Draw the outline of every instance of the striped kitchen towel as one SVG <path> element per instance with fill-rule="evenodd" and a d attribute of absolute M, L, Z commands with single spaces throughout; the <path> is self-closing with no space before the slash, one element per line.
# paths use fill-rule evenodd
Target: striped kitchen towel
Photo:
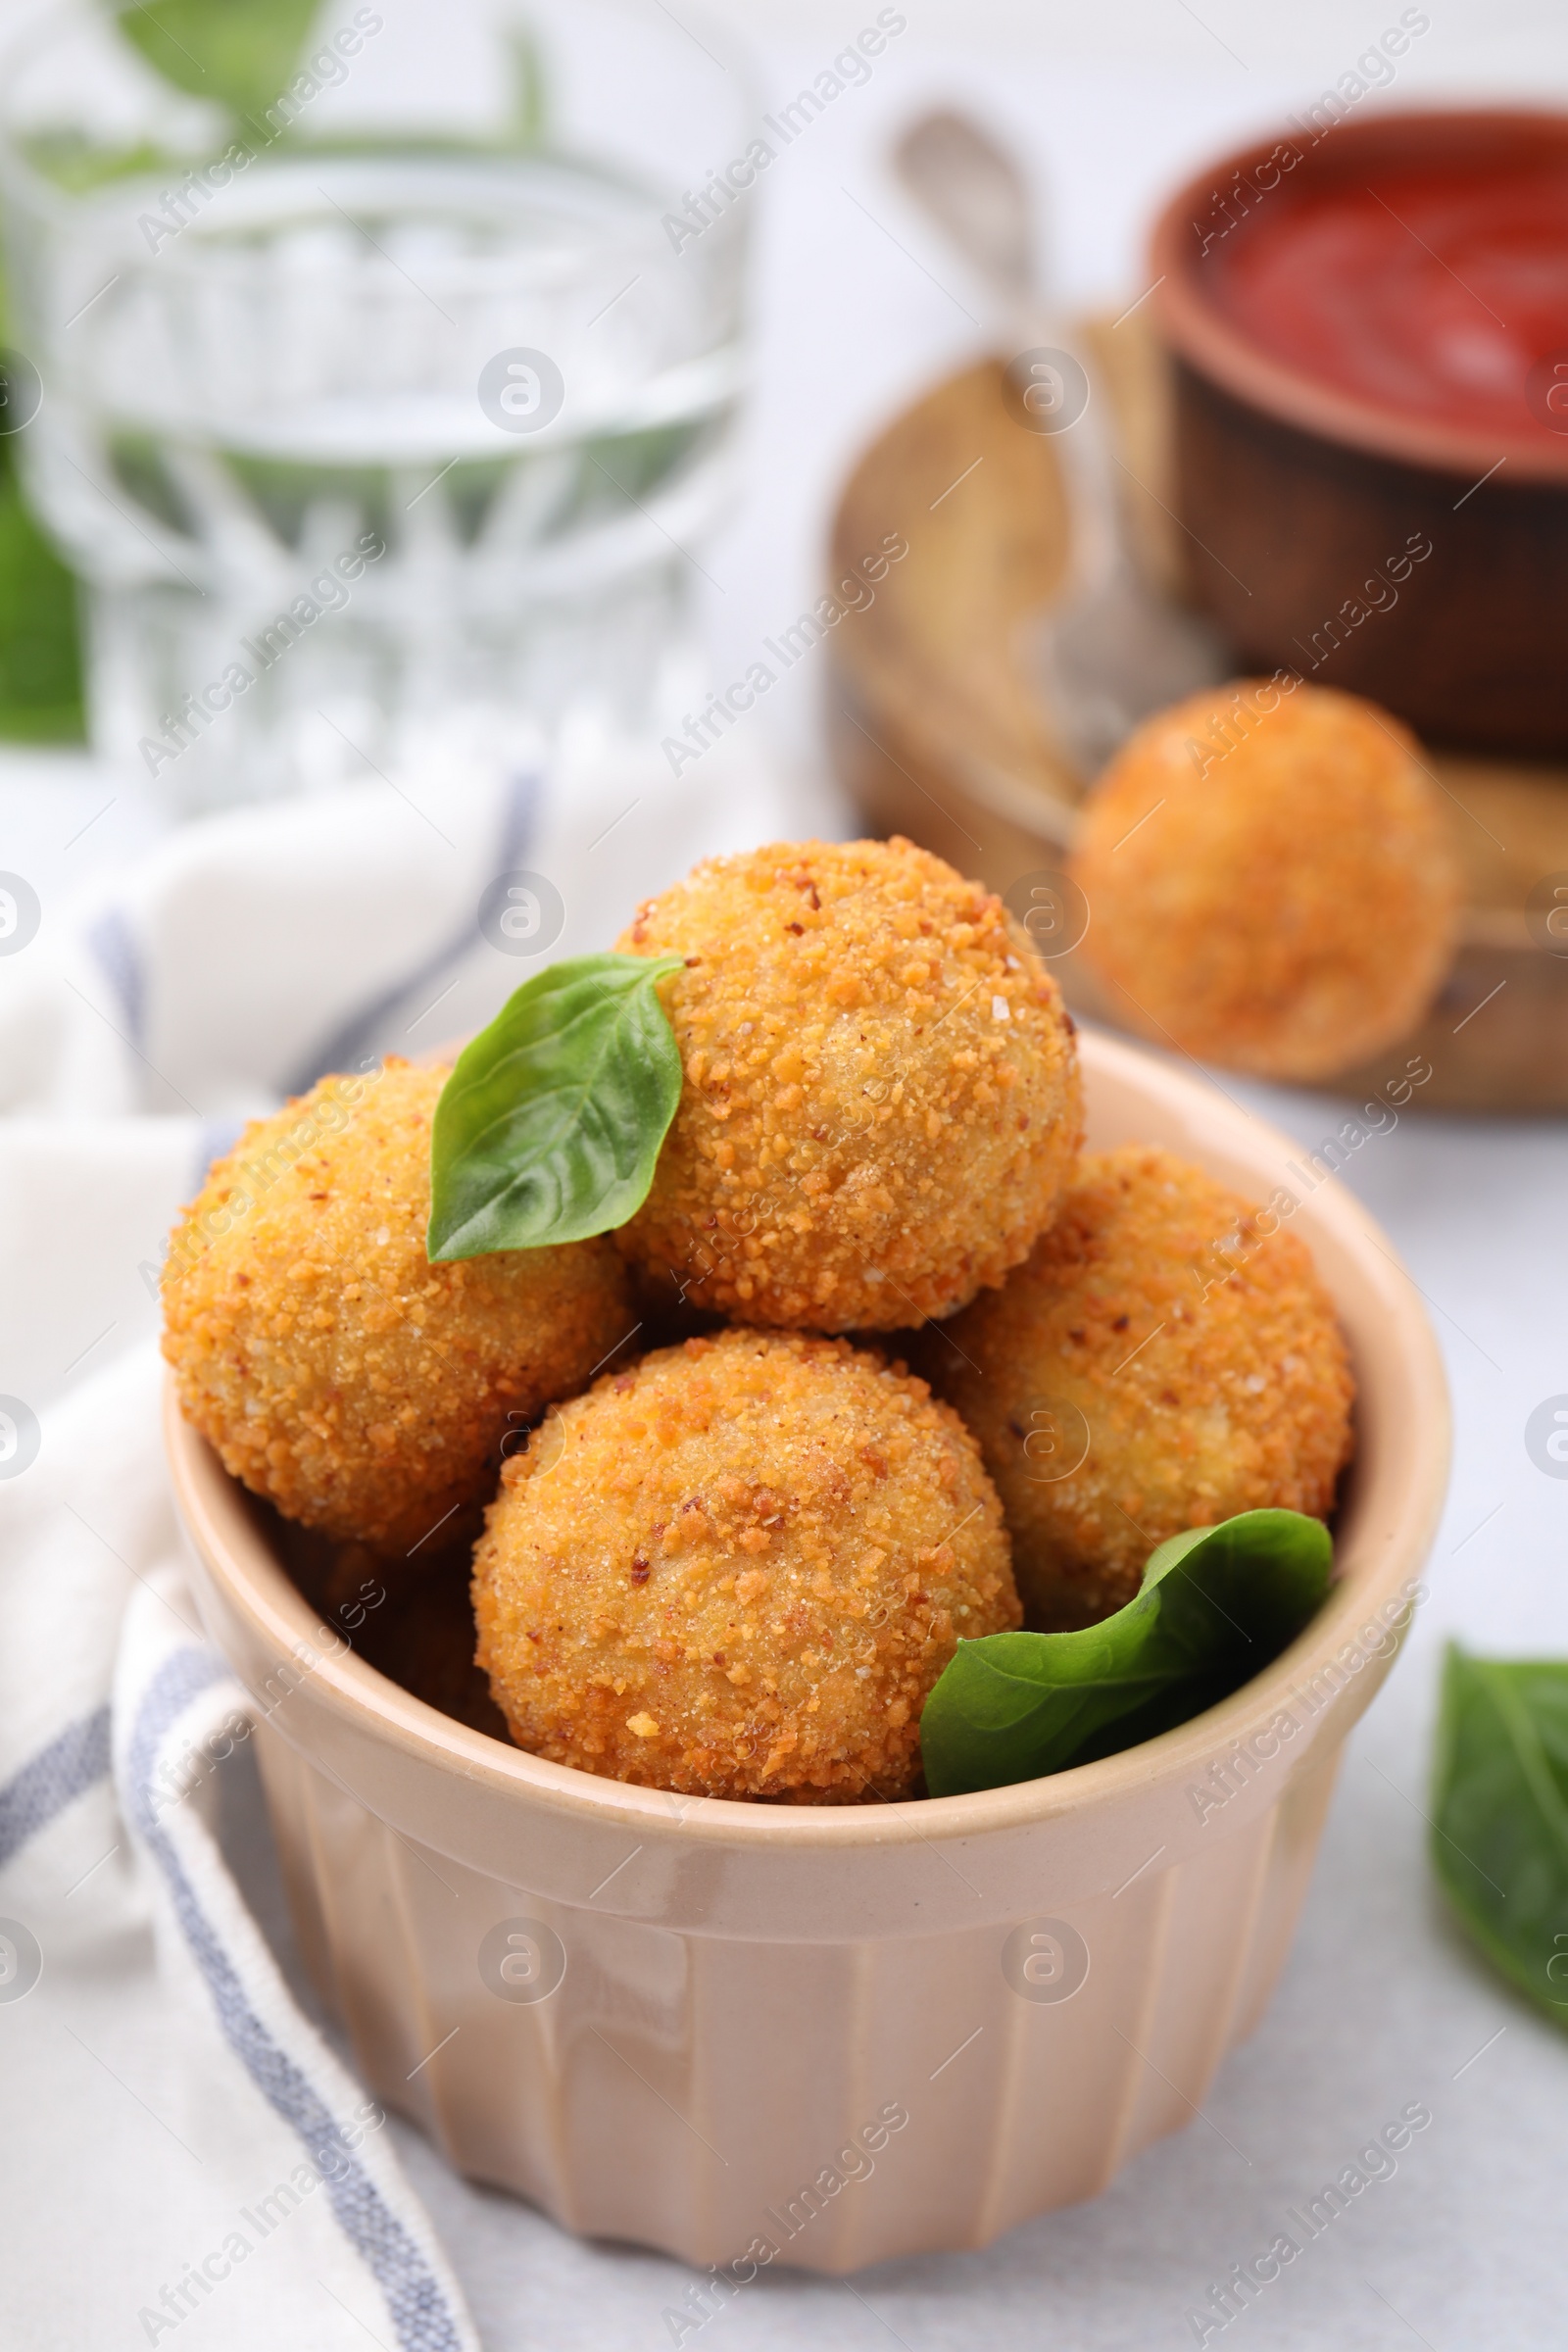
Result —
<path fill-rule="evenodd" d="M 388 2352 L 476 2352 L 477 2340 L 449 2267 L 404 2176 L 384 2115 L 298 2009 L 226 1867 L 215 1830 L 226 1761 L 248 1737 L 250 1701 L 200 1631 L 163 1472 L 158 1424 L 160 1365 L 147 1346 L 124 1356 L 51 1415 L 48 1456 L 0 1485 L 0 2061 L 8 2125 L 0 2165 L 9 2242 L 6 2341 L 21 2348 L 187 2343 L 242 2352 L 381 2343 Z"/>

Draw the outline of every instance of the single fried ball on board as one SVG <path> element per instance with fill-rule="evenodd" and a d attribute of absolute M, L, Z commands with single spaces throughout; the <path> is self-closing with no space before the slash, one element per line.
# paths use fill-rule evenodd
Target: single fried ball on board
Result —
<path fill-rule="evenodd" d="M 1013 1542 L 1015 1575 L 1030 1623 L 1048 1631 L 1092 1623 L 1134 1597 L 1151 1551 L 1169 1537 L 1253 1508 L 1284 1507 L 1321 1517 L 1333 1504 L 1337 1476 L 1350 1455 L 1353 1387 L 1346 1344 L 1304 1245 L 1286 1228 L 1277 1205 L 1256 1210 L 1202 1172 L 1160 1149 L 1135 1146 L 1088 1156 L 1054 1227 L 1004 1288 L 922 1338 L 921 1365 L 973 1430 L 1003 1499 Z"/>
<path fill-rule="evenodd" d="M 473 1564 L 479 1660 L 518 1746 L 596 1775 L 701 1795 L 833 1803 L 909 1795 L 919 1773 L 918 1720 L 926 1697 L 960 1639 L 1016 1627 L 1020 1616 L 1000 1504 L 971 1435 L 922 1382 L 841 1340 L 733 1329 L 654 1353 L 553 1413 L 527 1450 L 509 1460 Z"/>
<path fill-rule="evenodd" d="M 1056 987 L 999 900 L 927 853 L 900 841 L 780 845 L 701 863 L 685 882 L 644 906 L 618 946 L 639 956 L 679 955 L 685 963 L 661 989 L 685 1063 L 685 1086 L 647 1201 L 618 1238 L 629 1256 L 677 1295 L 755 1325 L 884 1331 L 954 1309 L 1020 1261 L 1049 1221 L 1080 1148 L 1081 1099 L 1073 1031 Z"/>
<path fill-rule="evenodd" d="M 163 1276 L 164 1345 L 185 1415 L 214 1446 L 229 1472 L 286 1515 L 336 1538 L 402 1553 L 461 1531 L 461 1514 L 489 1497 L 505 1434 L 581 1387 L 634 1325 L 624 1265 L 608 1239 L 431 1265 L 425 1257 L 431 1118 L 447 1072 L 389 1059 L 370 1075 L 326 1078 L 273 1116 L 250 1124 L 233 1150 L 218 1161 L 174 1231 Z"/>
<path fill-rule="evenodd" d="M 1401 1038 L 1422 1016 L 1447 974 L 1462 893 L 1446 813 L 1406 728 L 1364 699 L 1296 682 L 1284 675 L 1197 694 L 1146 722 L 1113 760 L 1086 803 L 1071 871 L 1089 903 L 1091 921 L 1080 955 L 1112 989 L 1115 1015 L 1151 1040 L 1237 1069 L 1305 1082 L 1345 1069 Z"/>

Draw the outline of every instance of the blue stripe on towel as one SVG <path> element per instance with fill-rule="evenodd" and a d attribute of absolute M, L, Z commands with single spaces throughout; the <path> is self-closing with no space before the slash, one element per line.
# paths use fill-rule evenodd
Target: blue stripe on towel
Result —
<path fill-rule="evenodd" d="M 222 1118 L 206 1118 L 201 1121 L 191 1181 L 192 1190 L 199 1192 L 205 1184 L 213 1163 L 229 1152 L 238 1141 L 248 1122 L 244 1117 L 231 1116 Z"/>
<path fill-rule="evenodd" d="M 479 938 L 478 901 L 460 928 L 415 969 L 364 1006 L 315 1049 L 284 1082 L 285 1096 L 303 1095 L 322 1076 L 361 1066 L 373 1050 L 373 1040 L 389 1018 L 415 990 L 423 991 L 467 954 Z M 493 871 L 500 874 L 515 866 L 531 838 L 541 780 L 535 772 L 510 777 Z"/>
<path fill-rule="evenodd" d="M 108 1773 L 110 1761 L 110 1711 L 107 1703 L 66 1728 L 0 1788 L 0 1868 L 7 1864 L 24 1845 L 79 1795 Z"/>
<path fill-rule="evenodd" d="M 85 934 L 86 944 L 114 990 L 133 1047 L 139 1050 L 143 1040 L 144 1008 L 144 975 L 140 951 L 123 909 L 112 904 L 95 918 Z"/>
<path fill-rule="evenodd" d="M 214 1652 L 185 1645 L 168 1658 L 154 1677 L 138 1710 L 126 1757 L 127 1797 L 134 1824 L 164 1871 L 177 1919 L 209 1987 L 224 2036 L 276 2113 L 298 2132 L 309 2156 L 332 2147 L 342 2166 L 325 2183 L 335 2217 L 385 2294 L 401 2352 L 461 2352 L 462 2339 L 449 2304 L 423 2254 L 362 2166 L 339 2141 L 335 2122 L 319 2092 L 254 2013 L 234 1965 L 202 1910 L 168 1833 L 159 1823 L 152 1775 L 163 1737 L 197 1696 L 229 1670 Z"/>

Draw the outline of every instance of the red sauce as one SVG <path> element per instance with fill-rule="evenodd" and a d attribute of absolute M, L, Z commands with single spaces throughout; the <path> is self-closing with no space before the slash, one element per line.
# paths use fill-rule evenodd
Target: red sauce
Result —
<path fill-rule="evenodd" d="M 1568 160 L 1471 170 L 1383 172 L 1361 183 L 1279 184 L 1206 258 L 1216 304 L 1250 340 L 1300 373 L 1400 415 L 1453 426 L 1548 435 L 1543 408 L 1553 378 L 1546 361 L 1563 358 L 1562 390 L 1550 404 L 1559 433 L 1568 422 Z"/>

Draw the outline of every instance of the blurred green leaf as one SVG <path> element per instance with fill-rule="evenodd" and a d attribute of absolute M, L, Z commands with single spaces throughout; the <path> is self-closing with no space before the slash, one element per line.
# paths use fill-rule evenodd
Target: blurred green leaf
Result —
<path fill-rule="evenodd" d="M 298 71 L 298 61 L 318 11 L 318 0 L 143 0 L 122 12 L 119 22 L 127 39 L 165 79 L 187 93 L 224 105 L 240 118 L 258 122 Z"/>
<path fill-rule="evenodd" d="M 521 26 L 513 26 L 503 36 L 512 74 L 513 87 L 509 143 L 526 151 L 538 148 L 545 144 L 548 116 L 548 96 L 541 56 L 536 39 Z"/>
<path fill-rule="evenodd" d="M 53 551 L 23 501 L 9 450 L 0 456 L 0 739 L 35 743 L 80 742 L 84 735 L 79 636 L 74 579 Z"/>
<path fill-rule="evenodd" d="M 1568 1662 L 1548 1659 L 1510 1661 L 1481 1658 L 1450 1642 L 1444 1667 L 1434 1777 L 1432 1857 L 1436 1875 L 1460 1921 L 1493 1963 L 1560 2027 L 1568 2028 Z"/>
<path fill-rule="evenodd" d="M 81 742 L 84 737 L 79 628 L 75 581 L 39 529 L 24 500 L 17 472 L 15 441 L 0 438 L 0 740 L 44 744 Z M 0 348 L 6 341 L 4 282 L 0 279 Z"/>

